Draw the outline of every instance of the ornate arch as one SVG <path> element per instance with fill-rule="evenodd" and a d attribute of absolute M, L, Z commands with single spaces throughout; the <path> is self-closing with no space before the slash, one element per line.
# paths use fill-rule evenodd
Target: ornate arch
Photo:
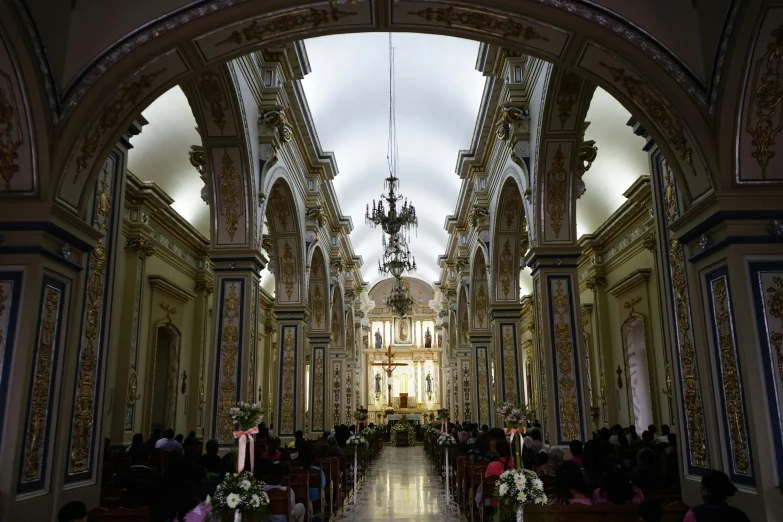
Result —
<path fill-rule="evenodd" d="M 470 326 L 472 330 L 487 330 L 490 328 L 489 309 L 489 292 L 490 282 L 488 279 L 487 262 L 484 248 L 479 245 L 474 251 L 471 262 L 471 282 L 470 287 L 471 291 L 472 315 Z"/>
<path fill-rule="evenodd" d="M 302 230 L 296 202 L 296 198 L 284 176 L 280 175 L 271 180 L 269 196 L 263 209 L 271 238 L 271 246 L 268 250 L 271 260 L 270 269 L 275 275 L 275 297 L 278 305 L 301 305 L 305 304 L 303 281 L 304 265 Z"/>
<path fill-rule="evenodd" d="M 345 349 L 345 320 L 346 316 L 344 308 L 344 296 L 341 283 L 336 283 L 332 289 L 332 293 L 330 315 L 330 333 L 331 347 L 334 349 Z"/>
<path fill-rule="evenodd" d="M 492 282 L 490 294 L 492 302 L 519 302 L 519 282 L 520 260 L 526 252 L 529 241 L 527 230 L 526 214 L 520 208 L 524 209 L 524 202 L 523 193 L 520 189 L 519 181 L 511 173 L 507 168 L 505 177 L 501 183 L 501 189 L 498 193 L 495 205 L 494 218 L 491 224 L 491 243 L 493 254 L 490 259 L 492 269 L 491 273 L 496 275 Z"/>
<path fill-rule="evenodd" d="M 308 292 L 308 302 L 310 309 L 309 327 L 312 332 L 329 332 L 329 318 L 330 308 L 328 278 L 327 268 L 322 248 L 317 244 L 313 249 L 312 256 L 309 265 L 310 266 L 307 286 Z"/>
<path fill-rule="evenodd" d="M 466 286 L 461 284 L 460 288 L 458 292 L 457 320 L 456 324 L 458 329 L 457 336 L 459 346 L 463 347 L 469 347 L 470 317 L 470 309 L 468 299 L 468 294 Z"/>

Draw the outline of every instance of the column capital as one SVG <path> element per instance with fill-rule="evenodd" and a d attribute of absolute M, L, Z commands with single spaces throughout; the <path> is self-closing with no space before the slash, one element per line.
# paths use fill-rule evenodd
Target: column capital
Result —
<path fill-rule="evenodd" d="M 573 245 L 565 246 L 547 246 L 531 247 L 528 251 L 525 257 L 526 264 L 534 273 L 541 268 L 576 268 L 583 249 L 579 246 Z"/>
<path fill-rule="evenodd" d="M 264 269 L 268 264 L 268 260 L 261 252 L 251 249 L 234 249 L 225 251 L 213 250 L 211 254 L 211 259 L 214 265 L 214 272 L 248 271 L 249 270 L 255 272 L 259 278 L 260 271 Z"/>

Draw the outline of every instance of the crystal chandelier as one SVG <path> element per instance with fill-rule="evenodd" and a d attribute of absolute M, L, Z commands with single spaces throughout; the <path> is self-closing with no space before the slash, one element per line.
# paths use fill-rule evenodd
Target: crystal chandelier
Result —
<path fill-rule="evenodd" d="M 414 256 L 412 256 L 403 237 L 397 234 L 390 236 L 389 243 L 385 248 L 383 258 L 378 262 L 379 273 L 384 274 L 389 274 L 398 279 L 406 272 L 415 271 L 417 267 Z"/>
<path fill-rule="evenodd" d="M 409 315 L 412 310 L 415 301 L 409 295 L 407 285 L 401 279 L 397 278 L 387 299 L 386 300 L 386 304 L 391 310 L 395 314 L 401 317 Z"/>

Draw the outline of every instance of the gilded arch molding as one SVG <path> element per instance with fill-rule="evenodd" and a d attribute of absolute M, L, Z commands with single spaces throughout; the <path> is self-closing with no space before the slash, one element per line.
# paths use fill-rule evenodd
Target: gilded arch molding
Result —
<path fill-rule="evenodd" d="M 296 196 L 287 180 L 288 172 L 281 167 L 276 169 L 266 184 L 269 188 L 268 195 L 260 210 L 266 218 L 272 242 L 269 253 L 271 261 L 270 270 L 275 274 L 275 297 L 278 305 L 289 305 L 304 306 L 306 301 L 304 281 L 304 259 L 301 214 Z"/>
<path fill-rule="evenodd" d="M 520 259 L 524 255 L 530 240 L 528 232 L 527 211 L 523 196 L 523 190 L 518 177 L 513 174 L 517 170 L 512 167 L 506 170 L 500 182 L 500 189 L 493 209 L 489 212 L 493 216 L 490 235 L 492 239 L 491 273 L 495 274 L 490 291 L 490 297 L 493 302 L 510 302 L 517 303 L 519 299 L 519 281 Z"/>

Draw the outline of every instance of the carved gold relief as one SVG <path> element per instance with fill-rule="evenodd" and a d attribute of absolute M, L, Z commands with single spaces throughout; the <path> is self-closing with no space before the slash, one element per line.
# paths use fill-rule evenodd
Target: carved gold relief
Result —
<path fill-rule="evenodd" d="M 219 181 L 219 194 L 221 202 L 221 208 L 220 212 L 224 217 L 226 221 L 226 229 L 232 242 L 237 229 L 238 219 L 243 213 L 241 209 L 242 201 L 240 182 L 240 176 L 235 172 L 233 160 L 226 149 L 223 154 L 221 172 L 218 177 Z"/>
<path fill-rule="evenodd" d="M 521 204 L 521 199 L 517 190 L 512 190 L 506 199 L 503 208 L 503 216 L 504 216 L 507 229 L 511 229 L 523 211 Z"/>
<path fill-rule="evenodd" d="M 347 368 L 345 374 L 345 393 L 346 401 L 345 405 L 346 417 L 348 417 L 348 421 L 350 422 L 350 412 L 353 412 L 354 410 L 352 406 L 353 384 L 353 371 Z"/>
<path fill-rule="evenodd" d="M 553 158 L 553 166 L 547 174 L 546 194 L 547 198 L 547 211 L 550 216 L 551 222 L 551 226 L 557 238 L 562 228 L 562 222 L 563 216 L 566 210 L 566 202 L 567 182 L 568 176 L 564 166 L 564 156 L 560 144 Z"/>
<path fill-rule="evenodd" d="M 295 331 L 295 327 L 286 327 L 283 342 L 282 365 L 282 395 L 281 422 L 280 433 L 294 433 L 294 399 L 296 383 L 295 369 L 295 361 L 296 349 L 294 335 Z"/>
<path fill-rule="evenodd" d="M 335 363 L 333 368 L 333 423 L 337 424 L 341 422 L 340 414 L 341 408 L 341 389 L 342 385 L 341 368 L 340 363 Z"/>
<path fill-rule="evenodd" d="M 323 296 L 320 289 L 320 286 L 316 284 L 313 293 L 313 299 L 312 306 L 313 316 L 316 326 L 316 328 L 321 329 L 321 325 L 323 321 L 324 303 Z"/>
<path fill-rule="evenodd" d="M 250 333 L 249 359 L 248 364 L 248 371 L 247 402 L 254 403 L 256 367 L 255 363 L 257 347 L 256 329 L 258 323 L 256 286 L 253 284 L 251 310 Z"/>
<path fill-rule="evenodd" d="M 499 281 L 501 285 L 501 289 L 504 297 L 507 298 L 514 280 L 514 258 L 510 241 L 507 237 L 499 259 Z"/>
<path fill-rule="evenodd" d="M 505 391 L 505 400 L 514 403 L 518 403 L 516 380 L 516 371 L 515 352 L 516 354 L 512 325 L 503 326 L 502 337 L 502 345 Z"/>
<path fill-rule="evenodd" d="M 102 237 L 97 243 L 89 257 L 85 310 L 84 337 L 79 357 L 77 384 L 70 453 L 71 472 L 78 473 L 86 471 L 91 449 L 93 434 L 93 419 L 95 411 L 95 391 L 98 363 L 98 351 L 100 344 L 101 324 L 107 254 Z M 105 164 L 98 184 L 93 222 L 101 232 L 109 233 L 111 201 L 109 194 L 110 174 Z"/>
<path fill-rule="evenodd" d="M 86 168 L 100 148 L 104 145 L 103 140 L 110 133 L 114 132 L 116 125 L 125 117 L 127 112 L 135 107 L 140 98 L 151 86 L 154 79 L 167 70 L 165 68 L 156 72 L 142 75 L 135 81 L 120 89 L 105 108 L 98 119 L 92 125 L 86 134 L 80 153 L 76 160 L 77 168 L 77 175 L 74 179 L 74 184 L 79 176 Z"/>
<path fill-rule="evenodd" d="M 460 333 L 462 338 L 463 344 L 468 344 L 469 340 L 468 327 L 468 317 L 467 308 L 463 307 L 462 311 L 462 315 L 460 321 Z"/>
<path fill-rule="evenodd" d="M 228 291 L 224 298 L 223 305 L 223 329 L 221 333 L 221 350 L 219 391 L 217 413 L 217 438 L 222 443 L 230 443 L 233 439 L 233 430 L 234 424 L 230 416 L 230 409 L 235 406 L 237 399 L 236 393 L 237 389 L 236 376 L 237 359 L 239 352 L 239 327 L 241 308 L 236 283 L 231 283 L 228 287 Z"/>
<path fill-rule="evenodd" d="M 346 17 L 355 15 L 358 13 L 341 11 L 335 8 L 328 9 L 330 10 L 310 8 L 279 16 L 265 23 L 255 20 L 247 26 L 230 34 L 227 38 L 216 43 L 216 47 L 229 43 L 239 45 L 255 41 L 260 41 L 306 29 L 314 29 L 331 22 L 337 22 Z"/>
<path fill-rule="evenodd" d="M 486 350 L 484 347 L 477 350 L 478 377 L 479 393 L 480 415 L 479 424 L 489 424 L 489 408 L 490 410 L 489 395 Z"/>
<path fill-rule="evenodd" d="M 47 285 L 43 305 L 44 309 L 41 322 L 34 370 L 33 387 L 31 392 L 29 422 L 27 429 L 24 460 L 24 482 L 30 482 L 41 478 L 41 460 L 44 450 L 44 438 L 48 421 L 49 401 L 53 378 L 52 365 L 55 350 L 56 328 L 60 305 L 61 292 L 57 289 Z"/>
<path fill-rule="evenodd" d="M 540 368 L 539 375 L 541 386 L 541 406 L 542 428 L 545 444 L 550 440 L 549 434 L 548 413 L 548 401 L 546 379 L 546 371 L 544 361 L 543 346 L 543 342 L 542 338 L 543 334 L 542 327 L 543 323 L 542 306 L 540 301 L 542 297 L 540 279 L 536 280 L 536 329 Z"/>
<path fill-rule="evenodd" d="M 477 290 L 476 299 L 476 320 L 479 328 L 483 328 L 486 320 L 488 300 L 487 297 L 487 291 L 486 286 L 482 283 L 480 283 Z"/>
<path fill-rule="evenodd" d="M 579 97 L 582 80 L 580 76 L 572 72 L 564 71 L 561 80 L 556 100 L 558 108 L 558 117 L 563 127 L 570 117 L 573 109 L 574 104 L 578 101 Z"/>
<path fill-rule="evenodd" d="M 276 188 L 272 190 L 269 202 L 269 210 L 271 211 L 273 216 L 277 218 L 277 224 L 282 227 L 283 232 L 287 230 L 289 213 L 288 205 L 284 197 L 280 194 L 279 190 Z"/>
<path fill-rule="evenodd" d="M 4 313 L 6 309 L 6 305 L 4 304 L 8 301 L 9 296 L 5 294 L 4 289 L 2 285 L 0 285 L 0 318 L 2 318 Z M 0 328 L 0 349 L 3 347 L 4 331 Z M 0 322 L 0 326 L 4 323 Z"/>
<path fill-rule="evenodd" d="M 289 300 L 292 298 L 294 287 L 297 277 L 295 260 L 292 249 L 288 241 L 286 239 L 283 251 L 282 262 L 282 281 L 287 296 Z"/>
<path fill-rule="evenodd" d="M 226 117 L 225 113 L 228 108 L 227 104 L 224 98 L 220 76 L 217 72 L 208 71 L 198 77 L 198 83 L 203 99 L 206 104 L 211 115 L 213 123 L 220 129 L 222 135 L 226 124 Z"/>
<path fill-rule="evenodd" d="M 783 278 L 779 277 L 773 277 L 773 282 L 775 286 L 768 287 L 766 291 L 769 293 L 767 303 L 769 310 L 769 314 L 780 322 L 780 326 L 783 327 Z M 777 366 L 781 382 L 783 382 L 783 331 L 773 331 L 770 325 L 770 337 L 771 343 L 775 349 L 777 358 Z"/>
<path fill-rule="evenodd" d="M 781 76 L 783 64 L 783 25 L 771 32 L 774 41 L 768 44 L 767 51 L 756 63 L 752 84 L 754 92 L 750 99 L 750 104 L 747 131 L 752 136 L 752 144 L 755 150 L 752 154 L 760 167 L 762 179 L 766 179 L 766 173 L 769 162 L 775 155 L 774 147 L 776 135 L 780 132 L 783 121 L 783 111 L 781 111 L 781 101 L 783 97 L 783 85 L 781 85 Z"/>
<path fill-rule="evenodd" d="M 481 32 L 506 37 L 520 38 L 525 41 L 536 40 L 549 41 L 548 37 L 543 36 L 537 32 L 532 27 L 516 21 L 512 17 L 486 13 L 478 10 L 460 7 L 450 7 L 446 8 L 429 8 L 408 13 L 411 15 L 415 15 L 428 21 L 433 21 L 443 23 L 449 27 L 459 27 L 466 28 Z"/>
<path fill-rule="evenodd" d="M 566 440 L 579 439 L 579 420 L 577 403 L 578 399 L 578 392 L 576 388 L 573 361 L 574 350 L 570 312 L 571 308 L 569 293 L 564 291 L 562 281 L 557 280 L 555 293 L 552 297 L 553 317 L 555 321 L 554 327 L 555 339 L 555 350 L 557 354 L 557 365 L 558 371 L 557 382 L 559 390 L 559 406 L 562 437 Z"/>
<path fill-rule="evenodd" d="M 734 341 L 734 334 L 730 309 L 731 305 L 725 276 L 711 282 L 714 303 L 715 323 L 723 383 L 723 389 L 732 457 L 735 471 L 740 474 L 750 475 L 750 463 L 745 415 L 737 356 L 737 347 Z"/>
<path fill-rule="evenodd" d="M 16 163 L 19 148 L 24 142 L 22 138 L 22 128 L 19 113 L 14 95 L 12 80 L 6 73 L 0 70 L 0 176 L 5 182 L 5 190 L 10 191 L 12 179 L 20 167 Z"/>
<path fill-rule="evenodd" d="M 601 62 L 602 66 L 609 70 L 615 82 L 620 83 L 634 103 L 647 113 L 653 122 L 666 137 L 669 144 L 680 154 L 680 158 L 688 164 L 692 163 L 692 150 L 684 134 L 681 121 L 649 88 L 646 82 L 635 78 L 627 74 L 623 68 L 615 68 Z"/>
<path fill-rule="evenodd" d="M 313 431 L 321 431 L 324 429 L 323 420 L 323 405 L 324 369 L 323 350 L 315 350 L 313 376 Z"/>

